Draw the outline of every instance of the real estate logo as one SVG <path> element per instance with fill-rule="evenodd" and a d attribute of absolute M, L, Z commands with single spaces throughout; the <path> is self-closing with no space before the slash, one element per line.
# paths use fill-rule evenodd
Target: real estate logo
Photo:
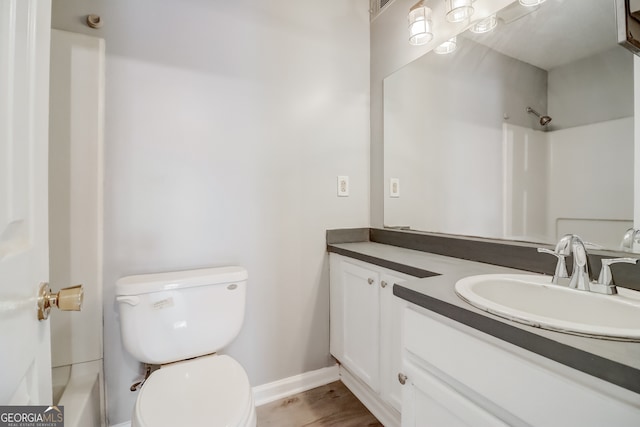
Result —
<path fill-rule="evenodd" d="M 64 427 L 64 406 L 0 406 L 0 427 Z"/>

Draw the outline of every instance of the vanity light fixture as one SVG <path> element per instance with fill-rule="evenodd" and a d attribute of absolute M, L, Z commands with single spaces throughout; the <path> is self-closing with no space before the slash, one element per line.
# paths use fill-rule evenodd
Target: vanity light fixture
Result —
<path fill-rule="evenodd" d="M 547 0 L 519 0 L 519 3 L 523 6 L 530 7 L 534 7 L 539 5 L 545 2 Z"/>
<path fill-rule="evenodd" d="M 455 36 L 454 37 L 446 41 L 440 45 L 436 47 L 433 51 L 437 54 L 447 54 L 451 53 L 455 51 L 457 46 L 457 40 Z"/>
<path fill-rule="evenodd" d="M 424 45 L 433 39 L 431 13 L 432 13 L 431 9 L 425 6 L 422 0 L 411 7 L 408 15 L 409 43 L 415 46 Z"/>
<path fill-rule="evenodd" d="M 471 26 L 469 30 L 473 33 L 480 34 L 487 33 L 491 31 L 497 27 L 498 22 L 496 14 L 493 14 L 488 17 L 478 21 Z"/>
<path fill-rule="evenodd" d="M 462 22 L 470 18 L 474 12 L 472 4 L 475 0 L 445 0 L 446 4 L 446 18 L 448 22 L 455 23 Z"/>

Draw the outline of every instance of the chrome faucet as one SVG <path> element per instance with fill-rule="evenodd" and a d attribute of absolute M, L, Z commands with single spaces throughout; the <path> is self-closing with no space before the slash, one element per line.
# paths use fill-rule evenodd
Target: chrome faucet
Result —
<path fill-rule="evenodd" d="M 622 258 L 602 259 L 602 268 L 597 281 L 592 281 L 592 271 L 587 252 L 585 248 L 585 244 L 579 236 L 571 234 L 567 234 L 560 239 L 557 244 L 554 251 L 544 248 L 538 248 L 538 252 L 551 254 L 558 258 L 555 273 L 552 279 L 552 283 L 557 284 L 561 278 L 569 278 L 568 285 L 571 288 L 605 294 L 612 295 L 618 294 L 613 278 L 610 266 L 616 263 L 628 263 L 635 264 L 640 260 L 636 258 Z M 570 255 L 573 255 L 573 269 L 570 277 L 567 271 L 565 258 Z"/>
<path fill-rule="evenodd" d="M 566 256 L 573 255 L 573 267 L 568 287 L 588 291 L 592 276 L 592 271 L 584 243 L 578 235 L 568 234 L 561 238 L 556 246 L 556 252 Z"/>
<path fill-rule="evenodd" d="M 640 230 L 636 229 L 632 227 L 627 230 L 624 235 L 620 246 L 623 251 L 633 252 L 634 247 L 634 243 L 640 243 Z"/>
<path fill-rule="evenodd" d="M 554 251 L 543 248 L 538 248 L 538 252 L 547 253 L 556 256 L 558 260 L 553 278 L 551 283 L 558 284 L 561 278 L 570 278 L 568 285 L 569 287 L 588 291 L 592 273 L 591 267 L 583 241 L 577 235 L 567 234 L 562 237 L 558 242 Z M 573 269 L 570 277 L 567 270 L 565 258 L 570 255 L 573 255 Z"/>

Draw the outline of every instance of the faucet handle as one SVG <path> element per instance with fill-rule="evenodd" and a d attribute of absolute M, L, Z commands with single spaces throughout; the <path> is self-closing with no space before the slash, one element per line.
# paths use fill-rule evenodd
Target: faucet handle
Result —
<path fill-rule="evenodd" d="M 537 248 L 537 252 L 541 253 L 545 253 L 550 254 L 558 257 L 562 256 L 558 254 L 554 251 L 546 248 Z"/>
<path fill-rule="evenodd" d="M 558 282 L 558 278 L 568 278 L 569 276 L 566 265 L 566 260 L 565 262 L 566 255 L 546 248 L 537 248 L 538 253 L 544 253 L 552 255 L 557 258 L 557 263 L 554 275 L 552 279 L 552 283 L 557 284 Z"/>
<path fill-rule="evenodd" d="M 602 259 L 602 268 L 600 272 L 598 280 L 598 284 L 607 286 L 611 286 L 615 285 L 614 283 L 612 274 L 610 266 L 617 263 L 625 263 L 636 264 L 639 259 L 635 258 L 610 258 L 608 259 Z"/>

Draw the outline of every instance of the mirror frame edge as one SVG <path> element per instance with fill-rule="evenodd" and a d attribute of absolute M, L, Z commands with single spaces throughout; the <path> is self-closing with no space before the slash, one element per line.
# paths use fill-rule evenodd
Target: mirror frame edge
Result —
<path fill-rule="evenodd" d="M 635 54 L 636 55 L 640 56 L 640 40 L 633 37 L 633 33 L 640 34 L 640 22 L 636 21 L 631 15 L 629 3 L 629 0 L 616 0 L 616 14 L 618 38 L 618 43 Z"/>

